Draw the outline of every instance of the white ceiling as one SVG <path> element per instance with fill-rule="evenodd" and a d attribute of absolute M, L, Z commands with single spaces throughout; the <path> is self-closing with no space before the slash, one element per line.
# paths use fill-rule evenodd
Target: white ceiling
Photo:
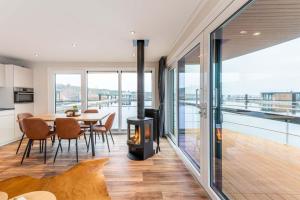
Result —
<path fill-rule="evenodd" d="M 173 46 L 180 33 L 202 0 L 24 0 L 0 0 L 0 56 L 11 57 L 36 62 L 129 62 L 137 60 L 132 55 L 134 51 L 132 44 L 132 39 L 136 38 L 141 39 L 145 38 L 150 40 L 149 46 L 146 50 L 146 61 L 157 61 L 160 57 L 168 54 Z M 130 34 L 131 29 L 136 32 L 135 37 Z M 34 56 L 36 52 L 39 56 Z M 76 47 L 71 46 L 75 43 Z"/>

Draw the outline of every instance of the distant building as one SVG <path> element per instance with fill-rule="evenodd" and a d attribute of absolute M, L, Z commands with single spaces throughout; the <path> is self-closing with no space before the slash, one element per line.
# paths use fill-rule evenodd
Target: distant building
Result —
<path fill-rule="evenodd" d="M 300 101 L 300 92 L 265 92 L 261 93 L 262 100 L 269 101 Z"/>

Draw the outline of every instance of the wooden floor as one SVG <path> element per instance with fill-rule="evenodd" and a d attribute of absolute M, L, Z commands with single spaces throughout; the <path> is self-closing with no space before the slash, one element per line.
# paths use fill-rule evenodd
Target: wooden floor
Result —
<path fill-rule="evenodd" d="M 162 199 L 166 200 L 170 199 L 174 200 L 189 199 L 208 199 L 207 194 L 204 190 L 195 180 L 190 174 L 182 162 L 171 147 L 166 140 L 162 140 L 161 145 L 161 153 L 145 161 L 132 161 L 127 158 L 127 153 L 126 136 L 122 135 L 113 136 L 116 144 L 111 146 L 111 152 L 109 153 L 105 144 L 101 141 L 97 139 L 96 154 L 95 159 L 107 157 L 111 159 L 104 169 L 104 173 L 109 193 L 112 199 L 152 199 L 150 200 Z M 63 144 L 63 153 L 59 155 L 55 164 L 53 166 L 53 159 L 55 150 L 57 144 L 48 148 L 48 156 L 47 165 L 43 164 L 43 156 L 39 152 L 39 148 L 37 143 L 32 151 L 30 158 L 25 160 L 22 166 L 20 166 L 21 155 L 26 143 L 24 143 L 18 156 L 14 154 L 18 143 L 10 144 L 0 148 L 0 180 L 16 176 L 27 175 L 39 178 L 56 175 L 67 170 L 76 164 L 75 159 L 75 144 L 72 142 L 71 151 L 67 153 L 67 142 Z M 93 159 L 90 152 L 86 154 L 86 148 L 83 138 L 79 144 L 79 160 Z"/>
<path fill-rule="evenodd" d="M 223 181 L 224 193 L 231 199 L 252 200 L 256 199 L 271 200 L 291 200 L 300 199 L 300 148 L 293 147 L 268 140 L 227 130 L 223 130 Z"/>

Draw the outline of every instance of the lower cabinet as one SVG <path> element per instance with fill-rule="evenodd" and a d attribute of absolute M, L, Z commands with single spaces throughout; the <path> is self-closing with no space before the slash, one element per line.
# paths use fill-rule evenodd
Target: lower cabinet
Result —
<path fill-rule="evenodd" d="M 15 117 L 14 110 L 10 110 L 6 111 L 0 111 L 0 146 L 7 144 L 11 142 L 15 141 L 14 129 L 15 121 Z"/>
<path fill-rule="evenodd" d="M 17 121 L 17 115 L 20 113 L 33 113 L 34 108 L 34 104 L 32 103 L 22 103 L 20 104 L 15 104 L 15 133 L 14 131 L 15 139 L 17 140 L 21 138 L 23 133 L 20 131 L 19 124 Z"/>

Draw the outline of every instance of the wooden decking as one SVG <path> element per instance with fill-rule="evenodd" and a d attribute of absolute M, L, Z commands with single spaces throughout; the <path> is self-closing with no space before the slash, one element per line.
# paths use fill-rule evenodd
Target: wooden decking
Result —
<path fill-rule="evenodd" d="M 300 148 L 298 148 L 277 143 L 270 140 L 262 139 L 256 137 L 234 132 L 228 130 L 224 130 L 223 145 L 223 191 L 232 199 L 247 199 L 252 200 L 256 199 L 277 200 L 283 199 L 284 200 L 300 199 Z"/>
<path fill-rule="evenodd" d="M 111 159 L 104 169 L 104 173 L 110 196 L 114 199 L 152 199 L 150 200 L 162 199 L 166 200 L 170 199 L 174 200 L 189 199 L 208 199 L 205 191 L 195 180 L 190 174 L 174 151 L 170 146 L 166 140 L 162 140 L 161 149 L 161 153 L 145 161 L 132 161 L 127 158 L 127 153 L 126 136 L 122 135 L 114 136 L 116 145 L 111 145 L 111 153 L 108 152 L 106 145 L 97 139 L 96 152 L 96 156 L 94 159 L 107 157 Z M 46 166 L 43 163 L 42 154 L 39 154 L 39 149 L 37 143 L 34 148 L 29 159 L 25 160 L 22 166 L 20 164 L 21 154 L 25 147 L 25 142 L 22 147 L 19 155 L 15 155 L 15 151 L 17 147 L 17 143 L 13 143 L 0 148 L 0 180 L 21 175 L 29 175 L 35 177 L 42 177 L 55 175 L 65 171 L 75 165 L 75 144 L 72 142 L 71 150 L 68 154 L 67 149 L 67 143 L 63 143 L 63 153 L 59 155 L 55 164 L 53 166 L 53 159 L 56 146 L 48 148 L 48 158 Z M 86 154 L 86 148 L 83 138 L 79 144 L 79 160 L 93 159 L 90 152 Z"/>

